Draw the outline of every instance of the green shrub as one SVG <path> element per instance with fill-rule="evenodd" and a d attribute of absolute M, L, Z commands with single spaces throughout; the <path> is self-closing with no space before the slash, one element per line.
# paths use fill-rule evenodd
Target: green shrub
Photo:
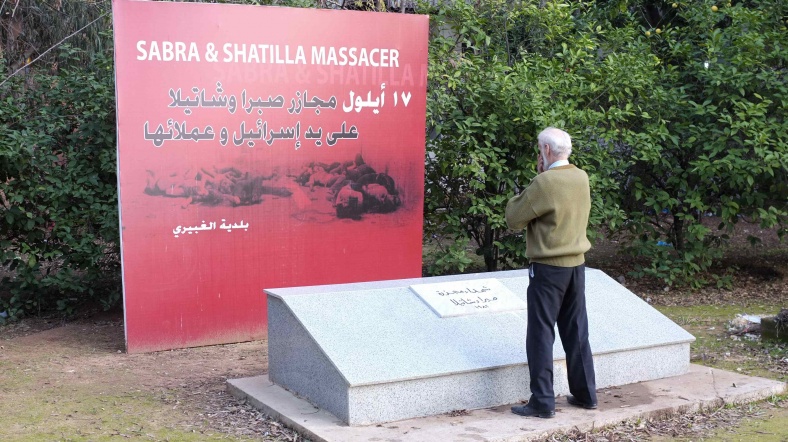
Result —
<path fill-rule="evenodd" d="M 65 45 L 61 50 L 56 72 L 35 70 L 27 75 L 10 78 L 0 93 L 0 205 L 0 260 L 6 270 L 0 288 L 0 311 L 5 311 L 12 319 L 34 311 L 57 308 L 69 314 L 76 305 L 89 301 L 98 301 L 107 309 L 120 299 L 119 235 L 116 184 L 114 80 L 111 53 L 89 53 L 90 63 L 82 66 L 69 62 L 86 55 Z M 0 75 L 5 79 L 9 73 L 2 71 Z"/>
<path fill-rule="evenodd" d="M 631 232 L 630 251 L 651 263 L 637 268 L 637 276 L 652 275 L 671 283 L 701 285 L 708 282 L 698 276 L 712 264 L 733 225 L 743 217 L 784 234 L 788 195 L 788 142 L 786 61 L 788 38 L 785 27 L 788 5 L 778 0 L 737 4 L 712 10 L 712 2 L 672 3 L 656 1 L 547 2 L 484 0 L 476 3 L 456 2 L 432 9 L 433 35 L 430 45 L 426 219 L 426 239 L 447 246 L 472 241 L 489 270 L 524 264 L 524 244 L 519 232 L 507 231 L 502 218 L 506 200 L 526 185 L 535 173 L 535 134 L 548 125 L 563 127 L 573 135 L 574 153 L 571 160 L 590 173 L 593 203 L 589 232 L 592 239 L 599 230 Z M 450 259 L 434 271 L 463 270 L 453 247 Z M 702 222 L 707 214 L 719 215 L 721 223 L 713 227 Z"/>
<path fill-rule="evenodd" d="M 778 226 L 778 234 L 784 235 L 788 195 L 788 107 L 788 37 L 783 20 L 788 13 L 788 5 L 781 1 L 763 1 L 756 4 L 742 2 L 712 10 L 710 2 L 683 3 L 660 16 L 647 39 L 651 53 L 659 59 L 658 78 L 651 94 L 651 104 L 646 110 L 650 116 L 641 121 L 626 154 L 632 156 L 631 179 L 622 188 L 622 197 L 630 211 L 631 230 L 636 236 L 632 249 L 636 254 L 650 258 L 651 264 L 639 269 L 638 274 L 662 277 L 667 283 L 686 282 L 699 286 L 709 282 L 695 274 L 707 269 L 720 254 L 718 246 L 724 243 L 730 230 L 741 218 L 759 222 L 764 229 Z M 702 222 L 709 215 L 719 216 L 721 222 L 714 226 Z M 660 239 L 670 247 L 655 247 Z M 640 22 L 646 30 L 650 24 Z"/>

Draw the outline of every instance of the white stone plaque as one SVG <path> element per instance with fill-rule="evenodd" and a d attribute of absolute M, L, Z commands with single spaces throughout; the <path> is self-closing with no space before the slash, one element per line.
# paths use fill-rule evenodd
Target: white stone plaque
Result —
<path fill-rule="evenodd" d="M 475 279 L 477 280 L 454 281 L 439 283 L 410 285 L 410 289 L 415 293 L 441 318 L 484 313 L 524 310 L 528 307 L 526 303 L 496 279 Z"/>

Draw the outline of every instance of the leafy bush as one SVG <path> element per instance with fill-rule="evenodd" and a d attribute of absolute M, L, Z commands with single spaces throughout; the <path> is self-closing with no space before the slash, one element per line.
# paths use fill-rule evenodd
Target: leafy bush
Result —
<path fill-rule="evenodd" d="M 459 1 L 432 9 L 434 34 L 430 44 L 426 226 L 427 237 L 453 248 L 433 272 L 464 270 L 464 261 L 457 256 L 457 244 L 473 241 L 488 270 L 523 264 L 525 243 L 518 232 L 507 231 L 503 222 L 504 203 L 534 177 L 535 134 L 549 124 L 565 128 L 573 135 L 575 151 L 571 159 L 590 174 L 593 202 L 589 233 L 592 238 L 603 227 L 611 232 L 626 230 L 633 235 L 630 251 L 651 263 L 638 268 L 637 275 L 654 275 L 670 283 L 705 284 L 697 275 L 710 267 L 729 230 L 742 216 L 785 233 L 788 157 L 786 51 L 788 40 L 784 22 L 788 5 L 778 0 L 713 7 L 711 2 L 672 3 L 655 1 L 544 2 L 485 0 L 472 4 Z M 701 222 L 706 214 L 719 215 L 722 223 L 711 227 Z"/>
<path fill-rule="evenodd" d="M 631 66 L 624 63 L 613 65 L 592 51 L 595 44 L 577 21 L 580 7 L 548 2 L 545 6 L 524 2 L 513 8 L 510 3 L 494 0 L 472 5 L 460 2 L 434 10 L 435 33 L 430 44 L 428 124 L 431 130 L 428 147 L 425 219 L 426 232 L 443 244 L 472 240 L 477 246 L 477 253 L 484 256 L 487 271 L 523 265 L 526 261 L 523 234 L 506 230 L 503 211 L 507 200 L 525 187 L 535 174 L 536 135 L 542 128 L 553 125 L 568 128 L 575 138 L 573 161 L 590 173 L 594 192 L 590 234 L 594 236 L 596 226 L 606 223 L 614 229 L 622 223 L 624 216 L 617 197 L 619 183 L 613 177 L 624 168 L 626 159 L 612 155 L 615 144 L 605 142 L 611 129 L 599 100 L 606 76 L 617 75 Z M 438 272 L 465 269 L 446 263 L 431 270 Z"/>
<path fill-rule="evenodd" d="M 639 274 L 660 276 L 667 282 L 688 281 L 697 286 L 708 282 L 694 275 L 708 268 L 719 253 L 717 247 L 727 239 L 727 232 L 742 218 L 759 222 L 764 229 L 778 226 L 781 237 L 785 232 L 788 194 L 788 109 L 788 37 L 783 20 L 788 14 L 788 5 L 781 1 L 764 1 L 757 4 L 738 2 L 713 8 L 710 2 L 682 3 L 653 15 L 652 22 L 632 21 L 643 26 L 650 50 L 659 60 L 657 80 L 653 86 L 648 114 L 636 127 L 640 135 L 622 152 L 632 158 L 631 179 L 622 188 L 622 197 L 630 211 L 631 231 L 638 236 L 632 245 L 634 253 L 651 258 L 651 264 L 640 269 Z M 708 215 L 720 216 L 720 225 L 711 226 L 701 221 Z M 660 239 L 670 247 L 654 246 Z"/>
<path fill-rule="evenodd" d="M 86 67 L 69 63 L 86 55 L 65 45 L 61 50 L 56 72 L 36 70 L 27 75 L 10 78 L 0 93 L 0 259 L 5 269 L 0 288 L 0 309 L 12 319 L 33 311 L 54 308 L 69 312 L 78 304 L 96 300 L 108 309 L 120 299 L 119 245 L 116 182 L 114 81 L 111 53 L 88 54 L 91 61 Z M 5 71 L 0 71 L 3 79 L 9 74 Z"/>

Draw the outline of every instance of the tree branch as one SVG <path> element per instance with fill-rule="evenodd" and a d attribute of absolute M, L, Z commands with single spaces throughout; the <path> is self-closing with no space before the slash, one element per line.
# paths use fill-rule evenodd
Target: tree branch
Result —
<path fill-rule="evenodd" d="M 105 16 L 109 15 L 109 12 L 105 12 L 105 13 L 95 19 L 86 25 L 70 34 L 54 45 L 43 52 L 38 56 L 34 59 L 28 63 L 26 63 L 21 67 L 8 76 L 6 79 L 0 82 L 0 86 L 2 86 L 13 77 L 27 67 L 31 65 L 40 59 L 49 52 L 62 44 L 67 40 L 76 35 L 96 22 Z"/>

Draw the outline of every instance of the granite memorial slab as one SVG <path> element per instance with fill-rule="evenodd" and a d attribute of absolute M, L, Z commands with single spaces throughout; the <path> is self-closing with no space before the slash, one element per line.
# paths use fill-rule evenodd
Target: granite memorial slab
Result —
<path fill-rule="evenodd" d="M 528 312 L 524 308 L 528 281 L 527 270 L 268 290 L 269 380 L 338 417 L 348 425 L 368 425 L 460 410 L 492 407 L 527 400 L 530 395 L 525 339 Z M 586 279 L 590 337 L 599 388 L 685 374 L 689 368 L 689 345 L 695 338 L 600 270 L 586 269 Z M 556 332 L 554 377 L 556 395 L 568 394 L 563 348 Z M 511 293 L 517 300 L 503 301 Z M 501 311 L 491 308 L 500 301 Z"/>

